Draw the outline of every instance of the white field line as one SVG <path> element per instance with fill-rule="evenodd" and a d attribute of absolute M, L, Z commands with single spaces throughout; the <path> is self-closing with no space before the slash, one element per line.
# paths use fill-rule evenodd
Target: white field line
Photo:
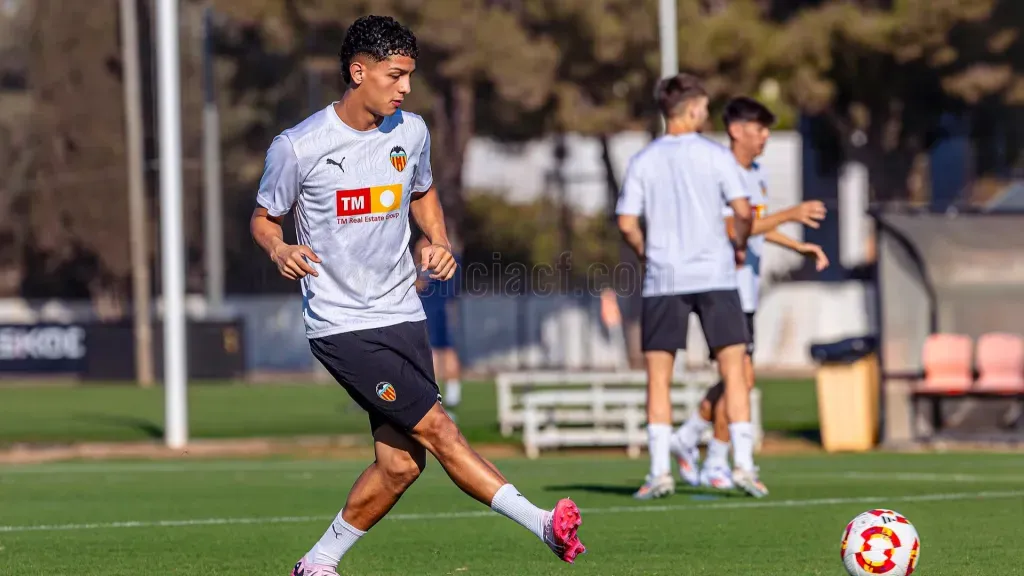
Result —
<path fill-rule="evenodd" d="M 817 478 L 839 478 L 853 480 L 883 480 L 925 482 L 944 482 L 995 483 L 1005 482 L 1016 483 L 1024 483 L 1024 475 L 990 475 L 946 473 L 908 472 L 871 472 L 849 471 L 845 472 L 818 473 L 810 472 L 805 476 Z"/>
<path fill-rule="evenodd" d="M 625 506 L 582 509 L 584 515 L 714 510 L 788 508 L 862 504 L 890 507 L 895 503 L 954 501 L 965 500 L 1008 499 L 1024 497 L 1024 490 L 1011 491 L 997 491 L 929 494 L 898 496 L 883 496 L 788 500 L 750 500 L 681 505 L 649 505 Z M 148 521 L 129 521 L 100 523 L 0 526 L 0 533 L 79 531 L 125 528 L 162 528 L 227 525 L 258 525 L 306 523 L 331 521 L 332 516 L 282 516 L 257 518 L 218 518 Z M 400 521 L 463 519 L 489 517 L 499 517 L 494 512 L 481 510 L 443 513 L 391 514 L 384 519 L 391 521 Z"/>
<path fill-rule="evenodd" d="M 366 463 L 350 461 L 248 461 L 201 464 L 161 463 L 120 463 L 73 465 L 17 466 L 0 467 L 0 478 L 6 477 L 37 475 L 67 477 L 83 474 L 117 475 L 123 477 L 135 474 L 214 473 L 278 472 L 308 475 L 316 473 L 344 472 L 363 469 Z M 1024 474 L 978 474 L 910 472 L 830 471 L 794 471 L 786 470 L 764 474 L 772 478 L 781 479 L 838 478 L 850 480 L 881 481 L 997 483 L 1024 483 Z"/>
<path fill-rule="evenodd" d="M 299 460 L 255 461 L 228 461 L 205 463 L 139 463 L 135 462 L 87 464 L 0 465 L 0 476 L 41 475 L 115 474 L 122 475 L 140 474 L 183 473 L 280 472 L 341 472 L 364 469 L 368 462 L 317 460 Z M 770 473 L 770 477 L 779 478 L 819 477 L 873 480 L 894 480 L 950 482 L 1024 481 L 1024 477 L 1013 466 L 1008 474 L 995 474 L 908 472 L 863 472 L 855 470 L 822 471 L 793 469 L 788 467 Z"/>

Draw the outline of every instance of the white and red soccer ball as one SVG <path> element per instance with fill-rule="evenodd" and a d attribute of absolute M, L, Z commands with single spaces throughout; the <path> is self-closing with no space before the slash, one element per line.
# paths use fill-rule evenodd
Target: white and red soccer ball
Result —
<path fill-rule="evenodd" d="M 846 526 L 841 543 L 841 558 L 848 573 L 852 576 L 870 576 L 874 575 L 897 576 L 910 576 L 915 570 L 920 558 L 920 539 L 915 527 L 902 515 L 892 510 L 884 509 L 873 509 L 858 515 Z"/>

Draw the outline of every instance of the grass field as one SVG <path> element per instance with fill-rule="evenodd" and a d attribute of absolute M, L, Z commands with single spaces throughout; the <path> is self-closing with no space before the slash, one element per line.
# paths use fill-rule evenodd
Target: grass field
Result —
<path fill-rule="evenodd" d="M 546 456 L 538 460 L 510 459 L 497 462 L 519 489 L 538 504 L 550 507 L 559 497 L 572 496 L 584 510 L 581 538 L 591 550 L 572 567 L 563 565 L 525 530 L 461 494 L 434 461 L 389 517 L 369 533 L 344 560 L 341 575 L 575 574 L 580 575 L 840 575 L 839 542 L 846 521 L 872 507 L 896 508 L 914 522 L 923 539 L 919 574 L 926 576 L 991 576 L 1024 574 L 1024 458 L 1018 455 L 976 454 L 873 454 L 837 456 L 814 454 L 757 458 L 772 495 L 757 501 L 738 494 L 682 489 L 673 497 L 644 505 L 629 498 L 646 473 L 646 461 L 617 456 Z M 242 460 L 106 461 L 0 466 L 0 574 L 95 575 L 286 575 L 294 562 L 322 534 L 366 460 L 313 460 L 308 456 Z M 74 388 L 0 388 L 0 444 L 88 441 L 155 440 L 162 435 L 162 391 L 118 386 L 93 386 Z M 265 386 L 223 385 L 190 388 L 190 422 L 194 439 L 366 432 L 366 419 L 334 385 Z M 765 428 L 790 435 L 813 436 L 817 427 L 814 388 L 809 381 L 763 381 Z M 493 385 L 467 385 L 457 417 L 467 436 L 474 442 L 511 441 L 497 434 Z"/>
<path fill-rule="evenodd" d="M 344 560 L 341 575 L 551 574 L 602 575 L 842 575 L 838 543 L 847 520 L 871 507 L 890 507 L 907 515 L 922 535 L 921 576 L 988 576 L 1020 574 L 1024 563 L 1024 459 L 1009 454 L 812 456 L 761 458 L 762 474 L 774 493 L 759 501 L 737 495 L 685 491 L 647 506 L 628 497 L 645 473 L 644 461 L 613 457 L 498 461 L 499 465 L 528 497 L 545 507 L 570 494 L 585 511 L 581 537 L 591 550 L 572 567 L 562 565 L 528 532 L 458 492 L 434 462 L 387 519 L 369 532 Z M 320 536 L 365 462 L 341 461 L 238 460 L 197 462 L 76 463 L 0 468 L 0 573 L 93 576 L 157 574 L 238 575 L 286 575 L 294 561 Z"/>
<path fill-rule="evenodd" d="M 52 443 L 83 441 L 116 441 L 158 439 L 163 436 L 163 389 L 145 389 L 122 385 L 89 385 L 72 388 L 42 387 L 0 387 L 0 446 L 17 442 Z M 192 385 L 189 390 L 189 416 L 191 436 L 195 438 L 219 438 L 364 433 L 369 429 L 365 413 L 336 385 Z M 818 428 L 813 382 L 804 380 L 774 380 L 758 383 L 763 391 L 764 428 L 808 435 Z M 489 381 L 464 384 L 464 400 L 456 411 L 459 423 L 468 439 L 475 442 L 508 442 L 498 434 L 494 386 Z"/>

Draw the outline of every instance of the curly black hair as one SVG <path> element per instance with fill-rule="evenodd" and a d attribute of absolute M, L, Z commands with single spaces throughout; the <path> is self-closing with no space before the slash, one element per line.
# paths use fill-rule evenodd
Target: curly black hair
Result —
<path fill-rule="evenodd" d="M 776 118 L 774 114 L 765 106 L 756 100 L 750 97 L 740 96 L 729 101 L 725 108 L 723 115 L 723 123 L 728 126 L 735 122 L 756 122 L 766 127 L 771 127 L 775 124 Z"/>
<path fill-rule="evenodd" d="M 342 76 L 346 85 L 352 81 L 349 69 L 352 59 L 358 54 L 363 54 L 376 61 L 381 61 L 393 55 L 401 55 L 416 59 L 419 53 L 415 36 L 410 30 L 391 17 L 383 16 L 369 15 L 358 18 L 348 29 L 339 54 Z"/>

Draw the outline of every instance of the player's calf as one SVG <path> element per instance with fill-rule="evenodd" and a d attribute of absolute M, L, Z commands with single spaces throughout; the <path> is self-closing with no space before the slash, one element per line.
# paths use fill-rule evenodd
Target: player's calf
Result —
<path fill-rule="evenodd" d="M 475 452 L 441 406 L 437 404 L 413 429 L 413 437 L 435 456 L 450 478 L 466 493 L 497 512 L 513 520 L 530 531 L 549 547 L 561 559 L 570 563 L 586 550 L 576 534 L 581 521 L 579 510 L 570 499 L 562 499 L 553 510 L 544 510 L 534 505 L 509 483 L 495 466 Z"/>

